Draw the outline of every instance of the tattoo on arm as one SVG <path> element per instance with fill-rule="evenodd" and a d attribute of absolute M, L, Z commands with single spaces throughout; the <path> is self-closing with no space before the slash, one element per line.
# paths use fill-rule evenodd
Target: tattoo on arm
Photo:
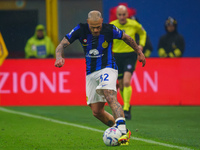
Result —
<path fill-rule="evenodd" d="M 56 52 L 56 60 L 58 60 L 62 59 L 62 56 L 64 52 L 64 48 L 68 46 L 69 45 L 70 45 L 69 41 L 64 37 L 58 46 L 57 45 Z"/>
<path fill-rule="evenodd" d="M 123 36 L 123 38 L 122 38 L 124 42 L 134 49 L 139 56 L 141 52 L 140 51 L 136 42 L 128 35 L 124 33 Z"/>

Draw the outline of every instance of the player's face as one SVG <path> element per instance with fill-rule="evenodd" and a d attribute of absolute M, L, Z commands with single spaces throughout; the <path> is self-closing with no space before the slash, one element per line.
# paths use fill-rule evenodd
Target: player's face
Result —
<path fill-rule="evenodd" d="M 167 25 L 167 31 L 169 32 L 173 32 L 175 29 L 174 25 Z"/>
<path fill-rule="evenodd" d="M 87 21 L 89 25 L 90 30 L 93 36 L 99 36 L 100 34 L 100 32 L 102 28 L 103 19 L 101 18 L 98 19 L 100 20 L 95 21 L 91 19 L 88 19 Z"/>
<path fill-rule="evenodd" d="M 123 9 L 119 9 L 117 12 L 117 17 L 119 21 L 119 23 L 123 25 L 124 24 L 127 22 L 126 20 L 128 16 L 128 12 L 127 11 Z"/>

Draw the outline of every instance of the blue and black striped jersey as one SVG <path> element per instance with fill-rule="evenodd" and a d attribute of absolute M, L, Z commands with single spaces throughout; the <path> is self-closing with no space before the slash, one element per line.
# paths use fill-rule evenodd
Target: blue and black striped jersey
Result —
<path fill-rule="evenodd" d="M 71 44 L 72 43 L 78 38 L 84 50 L 86 62 L 86 69 L 87 75 L 95 71 L 105 68 L 109 68 L 118 69 L 114 59 L 111 47 L 112 47 L 113 39 L 121 39 L 123 34 L 123 32 L 119 29 L 113 25 L 109 24 L 102 24 L 102 28 L 99 36 L 93 36 L 90 31 L 89 26 L 86 22 L 85 24 L 80 23 L 69 33 L 65 36 Z"/>

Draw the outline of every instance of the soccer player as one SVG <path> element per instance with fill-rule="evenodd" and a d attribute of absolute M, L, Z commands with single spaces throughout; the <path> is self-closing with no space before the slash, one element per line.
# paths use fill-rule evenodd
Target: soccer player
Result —
<path fill-rule="evenodd" d="M 123 108 L 125 116 L 125 118 L 130 120 L 131 118 L 131 108 L 130 103 L 132 92 L 131 80 L 132 74 L 135 69 L 136 64 L 137 60 L 137 46 L 135 50 L 135 48 L 130 46 L 126 44 L 126 42 L 121 40 L 115 39 L 113 42 L 113 46 L 112 50 L 114 53 L 114 57 L 116 61 L 118 68 L 118 81 L 119 85 L 120 93 L 124 102 L 124 106 Z M 139 36 L 139 45 L 138 47 L 140 51 L 142 51 L 144 46 L 145 46 L 146 40 L 146 32 L 143 28 L 141 24 L 134 20 L 128 18 L 128 14 L 127 7 L 123 5 L 119 5 L 117 8 L 117 17 L 118 19 L 111 22 L 109 23 L 114 25 L 120 29 L 124 32 L 124 34 L 131 36 L 134 40 L 137 33 Z"/>
<path fill-rule="evenodd" d="M 65 64 L 65 60 L 62 56 L 65 47 L 69 46 L 72 43 L 77 39 L 79 40 L 83 48 L 85 54 L 86 64 L 86 89 L 87 103 L 90 107 L 95 117 L 105 124 L 109 126 L 115 126 L 121 131 L 123 135 L 119 139 L 119 144 L 124 145 L 128 145 L 131 132 L 126 127 L 123 109 L 117 100 L 116 84 L 118 72 L 117 70 L 117 66 L 113 57 L 111 47 L 114 39 L 121 39 L 133 48 L 134 48 L 138 56 L 138 59 L 144 66 L 146 62 L 144 55 L 137 45 L 135 41 L 131 37 L 124 33 L 113 25 L 103 23 L 103 19 L 100 12 L 96 10 L 89 12 L 88 16 L 87 23 L 81 23 L 77 25 L 73 30 L 64 37 L 56 49 L 56 56 L 55 67 L 61 67 Z M 113 115 L 110 114 L 104 110 L 104 106 L 107 101 L 112 111 Z"/>

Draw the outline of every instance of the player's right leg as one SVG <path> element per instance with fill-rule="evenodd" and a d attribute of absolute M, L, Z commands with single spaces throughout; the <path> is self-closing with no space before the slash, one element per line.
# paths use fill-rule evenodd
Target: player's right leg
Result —
<path fill-rule="evenodd" d="M 129 120 L 131 119 L 131 109 L 130 102 L 132 93 L 132 89 L 131 82 L 132 73 L 128 71 L 126 71 L 125 73 L 124 71 L 123 84 L 123 98 L 124 104 L 123 111 L 124 109 L 125 118 Z"/>
<path fill-rule="evenodd" d="M 96 88 L 99 83 L 96 80 L 97 72 L 95 72 L 86 76 L 86 89 L 87 103 L 90 107 L 94 116 L 98 119 L 105 124 L 110 127 L 114 125 L 115 124 L 115 120 L 113 116 L 104 110 L 104 106 L 106 102 L 106 100 L 100 96 L 100 95 L 96 93 Z"/>

